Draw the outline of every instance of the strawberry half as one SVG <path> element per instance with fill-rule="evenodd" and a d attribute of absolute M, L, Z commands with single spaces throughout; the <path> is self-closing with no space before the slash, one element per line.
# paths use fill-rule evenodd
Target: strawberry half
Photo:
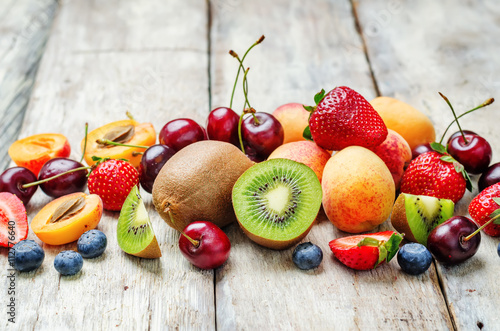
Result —
<path fill-rule="evenodd" d="M 111 159 L 99 164 L 91 173 L 88 179 L 88 185 L 89 193 L 98 195 L 103 200 L 103 208 L 110 211 L 117 211 L 121 210 L 122 206 L 132 187 L 138 184 L 139 180 L 139 173 L 129 162 L 121 160 Z"/>
<path fill-rule="evenodd" d="M 317 104 L 316 108 L 312 107 L 305 107 L 307 110 L 312 111 L 309 121 L 309 129 L 314 142 L 319 146 L 328 150 L 340 150 L 346 147 L 354 145 L 370 148 L 381 144 L 386 138 L 388 133 L 387 128 L 381 117 L 362 95 L 348 87 L 342 86 L 335 88 L 324 96 L 324 90 L 315 96 L 315 100 Z"/>
<path fill-rule="evenodd" d="M 455 160 L 443 150 L 443 154 L 433 151 L 421 154 L 410 163 L 403 176 L 400 189 L 402 193 L 431 196 L 438 198 L 442 198 L 449 199 L 456 203 L 462 198 L 465 192 L 466 188 L 471 190 L 470 180 L 462 165 Z"/>
<path fill-rule="evenodd" d="M 27 214 L 24 205 L 20 199 L 12 193 L 4 192 L 0 192 L 0 246 L 5 247 L 11 247 L 18 242 L 27 238 L 28 230 Z"/>
<path fill-rule="evenodd" d="M 500 183 L 497 183 L 485 189 L 471 201 L 468 208 L 468 212 L 473 219 L 480 227 L 491 219 L 500 215 Z M 496 237 L 500 237 L 500 221 L 497 219 L 483 228 L 484 233 L 490 236 Z"/>
<path fill-rule="evenodd" d="M 399 245 L 404 236 L 394 231 L 386 231 L 375 233 L 351 236 L 340 238 L 330 241 L 329 246 L 336 258 L 345 265 L 353 269 L 360 270 L 367 270 L 372 269 L 385 262 L 389 262 L 399 250 Z"/>

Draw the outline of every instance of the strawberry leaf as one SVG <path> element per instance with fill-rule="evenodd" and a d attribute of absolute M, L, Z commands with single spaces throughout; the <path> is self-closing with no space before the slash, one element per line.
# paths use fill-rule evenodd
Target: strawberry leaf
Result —
<path fill-rule="evenodd" d="M 440 156 L 440 160 L 442 160 L 442 161 L 451 163 L 456 162 L 454 158 L 449 155 L 445 155 L 441 157 Z"/>
<path fill-rule="evenodd" d="M 378 246 L 380 245 L 380 241 L 374 238 L 369 237 L 364 237 L 360 242 L 359 241 L 357 245 L 358 247 L 365 246 Z"/>
<path fill-rule="evenodd" d="M 453 164 L 455 169 L 457 173 L 460 173 L 464 171 L 464 166 L 458 162 L 454 161 Z"/>
<path fill-rule="evenodd" d="M 317 93 L 314 97 L 315 104 L 318 105 L 321 100 L 325 97 L 326 93 L 324 89 L 321 90 L 321 91 Z"/>
<path fill-rule="evenodd" d="M 464 170 L 461 173 L 464 178 L 466 182 L 466 187 L 469 192 L 472 192 L 473 187 L 472 182 L 468 173 Z"/>
<path fill-rule="evenodd" d="M 306 140 L 313 141 L 312 135 L 311 134 L 310 127 L 308 126 L 304 129 L 303 134 L 303 136 Z"/>
<path fill-rule="evenodd" d="M 303 108 L 307 111 L 311 113 L 314 112 L 315 108 L 314 106 L 307 106 L 303 105 Z"/>
<path fill-rule="evenodd" d="M 441 144 L 436 142 L 431 142 L 433 143 L 430 143 L 431 148 L 435 151 L 441 154 L 443 154 L 447 153 L 447 150 L 445 146 Z"/>
<path fill-rule="evenodd" d="M 492 212 L 489 216 L 490 219 L 495 218 L 497 218 L 496 220 L 493 221 L 494 224 L 500 224 L 500 218 L 498 218 L 496 217 L 499 217 L 500 215 L 500 208 Z"/>
<path fill-rule="evenodd" d="M 492 200 L 499 205 L 500 205 L 500 198 L 496 197 L 493 197 Z"/>
<path fill-rule="evenodd" d="M 386 242 L 384 246 L 386 247 L 388 253 L 387 256 L 387 260 L 385 261 L 389 262 L 397 253 L 399 249 L 400 244 L 403 239 L 404 234 L 393 233 L 387 242 Z"/>
<path fill-rule="evenodd" d="M 380 264 L 386 260 L 388 253 L 388 252 L 385 246 L 384 245 L 380 245 L 379 248 L 379 257 L 377 262 L 374 267 L 375 268 Z"/>

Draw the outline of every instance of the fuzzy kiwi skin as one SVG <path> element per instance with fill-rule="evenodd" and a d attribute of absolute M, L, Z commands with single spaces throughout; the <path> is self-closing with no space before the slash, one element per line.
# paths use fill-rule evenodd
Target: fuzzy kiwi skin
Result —
<path fill-rule="evenodd" d="M 282 250 L 287 249 L 299 243 L 310 231 L 312 227 L 316 222 L 316 218 L 315 221 L 311 223 L 310 227 L 302 234 L 297 237 L 287 241 L 282 241 L 274 240 L 266 238 L 263 238 L 254 234 L 249 231 L 239 222 L 240 226 L 245 234 L 253 241 L 261 246 L 275 250 Z"/>
<path fill-rule="evenodd" d="M 191 144 L 183 148 L 167 161 L 160 171 L 153 185 L 152 196 L 154 205 L 157 211 L 167 224 L 177 230 L 181 230 L 194 221 L 209 221 L 221 228 L 237 220 L 232 205 L 232 189 L 236 181 L 247 169 L 251 167 L 254 163 L 232 144 L 213 140 L 206 140 Z M 171 215 L 175 224 L 170 220 Z"/>
<path fill-rule="evenodd" d="M 132 255 L 143 258 L 152 259 L 158 258 L 162 256 L 160 248 L 155 235 L 154 237 L 150 244 L 140 252 L 132 254 Z"/>
<path fill-rule="evenodd" d="M 396 200 L 392 210 L 391 219 L 391 223 L 396 230 L 400 233 L 404 233 L 404 238 L 410 241 L 414 242 L 418 242 L 414 236 L 408 223 L 406 215 L 405 200 L 405 194 L 400 194 Z"/>

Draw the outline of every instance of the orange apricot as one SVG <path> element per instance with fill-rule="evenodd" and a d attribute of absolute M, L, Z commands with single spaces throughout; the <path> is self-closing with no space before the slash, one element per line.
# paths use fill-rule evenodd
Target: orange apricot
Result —
<path fill-rule="evenodd" d="M 281 145 L 267 158 L 269 159 L 284 158 L 305 164 L 313 170 L 321 183 L 324 168 L 331 155 L 329 152 L 321 148 L 311 141 L 297 141 Z"/>
<path fill-rule="evenodd" d="M 91 159 L 95 156 L 103 158 L 120 159 L 127 159 L 136 169 L 139 165 L 142 155 L 136 153 L 145 151 L 144 148 L 137 147 L 115 146 L 99 144 L 96 140 L 101 139 L 105 139 L 129 145 L 144 146 L 148 147 L 156 143 L 156 134 L 152 123 L 139 123 L 134 120 L 122 120 L 109 123 L 90 132 L 87 137 L 87 145 L 85 151 L 84 158 L 87 164 L 92 165 L 97 162 Z M 81 142 L 82 151 L 84 149 L 85 139 Z"/>
<path fill-rule="evenodd" d="M 282 124 L 284 131 L 284 144 L 289 142 L 300 141 L 306 140 L 303 137 L 303 133 L 304 129 L 308 126 L 309 112 L 305 110 L 302 104 L 298 103 L 289 103 L 279 107 L 273 111 L 272 115 Z"/>
<path fill-rule="evenodd" d="M 95 228 L 98 224 L 101 218 L 103 210 L 103 205 L 100 197 L 94 194 L 87 195 L 81 192 L 66 195 L 52 201 L 42 208 L 33 219 L 30 226 L 33 231 L 39 239 L 45 243 L 52 245 L 60 245 L 76 241 L 85 232 Z"/>
<path fill-rule="evenodd" d="M 47 133 L 43 134 L 37 134 L 16 141 L 9 146 L 8 154 L 17 166 L 25 167 L 37 175 L 45 162 L 56 157 L 69 157 L 71 152 L 71 148 L 67 138 L 64 135 L 55 133 Z"/>
<path fill-rule="evenodd" d="M 381 96 L 373 99 L 370 103 L 382 118 L 388 129 L 392 129 L 401 135 L 409 144 L 412 151 L 417 145 L 433 142 L 435 141 L 435 129 L 430 119 L 423 113 L 411 106 L 394 98 Z"/>

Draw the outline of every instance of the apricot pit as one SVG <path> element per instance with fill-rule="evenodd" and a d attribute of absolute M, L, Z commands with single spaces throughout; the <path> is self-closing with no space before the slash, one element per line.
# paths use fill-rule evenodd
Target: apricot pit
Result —
<path fill-rule="evenodd" d="M 103 209 L 103 205 L 100 197 L 94 194 L 87 195 L 81 192 L 63 196 L 50 202 L 38 212 L 31 222 L 31 228 L 38 238 L 45 243 L 52 245 L 60 245 L 76 241 L 83 233 L 96 227 L 101 219 Z"/>

